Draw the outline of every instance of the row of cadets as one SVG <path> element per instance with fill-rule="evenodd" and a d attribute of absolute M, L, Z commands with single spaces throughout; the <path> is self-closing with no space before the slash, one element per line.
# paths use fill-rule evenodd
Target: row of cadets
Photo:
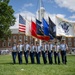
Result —
<path fill-rule="evenodd" d="M 57 63 L 60 64 L 60 53 L 61 51 L 62 63 L 66 64 L 67 60 L 66 55 L 66 51 L 68 48 L 68 46 L 66 45 L 64 40 L 62 40 L 59 46 L 57 42 L 54 43 L 56 44 L 52 44 L 52 41 L 49 41 L 47 45 L 45 41 L 43 41 L 41 47 L 37 41 L 36 45 L 35 46 L 32 42 L 30 46 L 28 43 L 28 41 L 24 41 L 26 42 L 22 45 L 20 40 L 17 46 L 14 42 L 12 49 L 12 53 L 13 61 L 14 65 L 16 62 L 16 56 L 18 52 L 18 58 L 19 64 L 22 64 L 22 53 L 24 49 L 24 57 L 27 65 L 28 61 L 28 56 L 30 51 L 30 53 L 31 63 L 34 64 L 35 63 L 34 58 L 35 55 L 36 57 L 37 64 L 40 64 L 40 54 L 42 51 L 42 56 L 44 64 L 48 63 L 47 62 L 47 53 L 48 51 L 48 56 L 49 64 L 53 64 L 53 52 L 54 54 L 54 61 L 56 65 Z"/>

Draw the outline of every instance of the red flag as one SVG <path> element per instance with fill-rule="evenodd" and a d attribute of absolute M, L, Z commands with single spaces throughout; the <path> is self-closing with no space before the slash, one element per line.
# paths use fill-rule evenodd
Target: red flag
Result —
<path fill-rule="evenodd" d="M 37 38 L 36 29 L 36 25 L 32 20 L 31 22 L 31 35 Z"/>
<path fill-rule="evenodd" d="M 51 39 L 50 38 L 49 36 L 45 36 L 37 35 L 36 30 L 37 32 L 36 25 L 32 20 L 31 25 L 31 35 L 39 39 L 47 41 Z"/>

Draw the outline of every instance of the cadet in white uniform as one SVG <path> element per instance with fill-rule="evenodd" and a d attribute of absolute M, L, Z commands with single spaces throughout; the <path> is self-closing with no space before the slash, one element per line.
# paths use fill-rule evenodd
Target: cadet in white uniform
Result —
<path fill-rule="evenodd" d="M 18 54 L 18 58 L 19 64 L 22 64 L 22 56 L 23 44 L 22 46 L 21 42 L 20 40 L 17 46 Z"/>
<path fill-rule="evenodd" d="M 47 46 L 44 40 L 42 43 L 42 44 L 41 48 L 43 61 L 45 65 L 47 62 Z"/>
<path fill-rule="evenodd" d="M 30 48 L 30 53 L 31 63 L 34 64 L 34 57 L 35 47 L 32 41 Z"/>
<path fill-rule="evenodd" d="M 15 42 L 12 47 L 12 52 L 13 64 L 17 63 L 16 62 L 17 50 L 17 46 Z"/>
<path fill-rule="evenodd" d="M 62 63 L 66 64 L 67 61 L 66 52 L 68 49 L 67 43 L 66 45 L 64 38 L 61 42 L 60 47 L 62 60 Z"/>
<path fill-rule="evenodd" d="M 54 60 L 56 65 L 57 63 L 60 64 L 60 50 L 59 49 L 60 47 L 57 42 L 55 42 L 54 47 Z M 57 62 L 57 60 L 58 60 L 58 61 Z"/>
<path fill-rule="evenodd" d="M 41 47 L 37 41 L 36 47 L 35 45 L 36 51 L 36 56 L 37 64 L 40 64 L 40 57 Z"/>
<path fill-rule="evenodd" d="M 53 64 L 53 57 L 52 59 L 53 55 L 53 46 L 52 41 L 49 41 L 48 44 L 48 56 L 49 64 Z"/>
<path fill-rule="evenodd" d="M 28 41 L 25 41 L 24 46 L 23 44 L 24 51 L 24 55 L 26 63 L 27 65 L 28 63 L 28 57 L 30 48 L 30 44 L 29 46 Z"/>

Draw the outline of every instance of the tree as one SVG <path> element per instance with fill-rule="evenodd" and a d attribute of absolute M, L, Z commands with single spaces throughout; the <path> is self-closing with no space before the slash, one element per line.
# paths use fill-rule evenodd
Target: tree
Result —
<path fill-rule="evenodd" d="M 14 25 L 15 22 L 14 11 L 12 8 L 13 7 L 9 5 L 10 0 L 0 0 L 0 40 L 4 40 L 5 39 L 11 35 L 11 30 L 8 28 L 13 25 Z"/>

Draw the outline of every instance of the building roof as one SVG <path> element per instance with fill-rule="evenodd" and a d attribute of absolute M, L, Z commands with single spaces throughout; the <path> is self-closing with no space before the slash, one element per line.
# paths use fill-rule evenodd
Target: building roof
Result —
<path fill-rule="evenodd" d="M 14 28 L 16 29 L 11 29 L 11 33 L 14 34 L 18 34 L 19 33 L 18 28 Z"/>

